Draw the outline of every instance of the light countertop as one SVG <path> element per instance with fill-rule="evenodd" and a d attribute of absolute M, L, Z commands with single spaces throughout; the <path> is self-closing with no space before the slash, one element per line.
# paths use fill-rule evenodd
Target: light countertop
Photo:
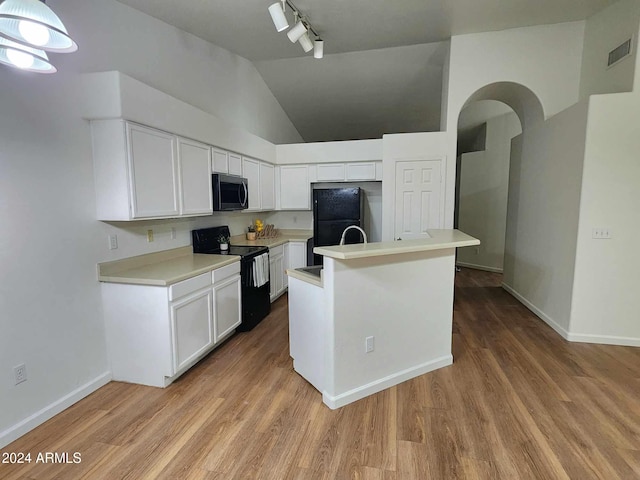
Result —
<path fill-rule="evenodd" d="M 322 288 L 323 286 L 322 275 L 319 277 L 310 273 L 303 271 L 299 269 L 287 269 L 286 274 L 290 277 L 297 279 Z"/>
<path fill-rule="evenodd" d="M 313 230 L 295 230 L 283 230 L 279 231 L 279 235 L 277 237 L 257 240 L 247 240 L 245 234 L 233 236 L 230 239 L 231 245 L 240 246 L 265 246 L 269 248 L 273 248 L 291 241 L 307 241 L 308 239 L 313 237 Z"/>
<path fill-rule="evenodd" d="M 313 249 L 314 253 L 337 259 L 345 260 L 370 257 L 444 249 L 477 245 L 481 244 L 479 240 L 464 233 L 458 230 L 448 229 L 439 230 L 434 229 L 427 231 L 430 238 L 395 241 L 391 241 L 362 244 L 354 244 L 339 246 L 316 247 Z"/>
<path fill-rule="evenodd" d="M 155 286 L 167 286 L 239 261 L 241 257 L 229 255 L 193 254 L 191 246 L 190 246 L 108 262 L 98 264 L 98 280 L 102 282 L 131 284 Z"/>

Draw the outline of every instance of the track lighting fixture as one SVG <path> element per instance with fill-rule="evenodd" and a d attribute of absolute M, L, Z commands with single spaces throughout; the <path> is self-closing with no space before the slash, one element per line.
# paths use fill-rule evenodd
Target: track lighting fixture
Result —
<path fill-rule="evenodd" d="M 300 12 L 290 0 L 281 0 L 281 2 L 277 2 L 270 5 L 268 9 L 277 31 L 280 32 L 285 30 L 290 26 L 285 14 L 287 5 L 294 14 L 294 25 L 287 33 L 289 40 L 293 43 L 299 42 L 305 52 L 309 52 L 314 49 L 314 58 L 320 59 L 323 58 L 323 47 L 324 43 L 309 21 L 308 17 L 302 15 Z M 309 32 L 315 36 L 315 42 L 309 36 Z"/>

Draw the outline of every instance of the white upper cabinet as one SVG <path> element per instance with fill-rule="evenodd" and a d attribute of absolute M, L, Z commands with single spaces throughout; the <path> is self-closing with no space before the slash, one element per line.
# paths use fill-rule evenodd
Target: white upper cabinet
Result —
<path fill-rule="evenodd" d="M 345 181 L 345 164 L 341 163 L 332 163 L 328 164 L 318 164 L 316 168 L 317 168 L 317 181 L 320 182 L 341 181 Z"/>
<path fill-rule="evenodd" d="M 178 138 L 178 150 L 181 208 L 180 213 L 184 215 L 213 214 L 213 209 L 211 166 L 211 148 L 207 145 L 190 140 Z"/>
<path fill-rule="evenodd" d="M 248 211 L 275 210 L 275 169 L 273 165 L 250 158 L 246 157 L 242 157 L 242 176 L 248 180 L 249 200 Z"/>
<path fill-rule="evenodd" d="M 309 169 L 309 165 L 284 165 L 278 167 L 278 173 L 277 177 L 279 197 L 278 209 L 283 210 L 310 210 L 311 206 L 310 198 L 311 196 L 310 188 Z"/>
<path fill-rule="evenodd" d="M 346 181 L 355 181 L 376 180 L 376 166 L 374 162 L 360 162 L 358 163 L 350 163 L 346 164 Z"/>
<path fill-rule="evenodd" d="M 248 210 L 257 211 L 261 209 L 260 182 L 260 162 L 251 158 L 243 157 L 242 159 L 243 171 L 243 175 L 247 180 L 249 193 Z"/>
<path fill-rule="evenodd" d="M 97 120 L 91 122 L 97 213 L 98 220 L 133 220 L 153 218 L 173 218 L 183 216 L 208 215 L 212 213 L 211 171 L 211 159 L 209 146 L 161 131 L 121 120 Z"/>
<path fill-rule="evenodd" d="M 217 148 L 211 148 L 212 160 L 212 173 L 229 174 L 228 156 L 228 152 Z"/>
<path fill-rule="evenodd" d="M 260 162 L 260 186 L 261 208 L 263 210 L 275 210 L 275 167 L 269 163 Z"/>
<path fill-rule="evenodd" d="M 228 157 L 228 173 L 232 175 L 242 176 L 243 172 L 242 167 L 242 157 L 237 154 L 229 152 Z"/>
<path fill-rule="evenodd" d="M 178 198 L 178 168 L 176 150 L 176 137 L 163 132 L 133 124 L 127 124 L 129 182 L 131 191 L 131 218 L 142 218 L 176 216 L 180 214 Z"/>
<path fill-rule="evenodd" d="M 311 165 L 310 176 L 311 182 L 315 182 L 374 181 L 382 180 L 382 162 L 350 162 L 348 163 L 328 163 Z"/>

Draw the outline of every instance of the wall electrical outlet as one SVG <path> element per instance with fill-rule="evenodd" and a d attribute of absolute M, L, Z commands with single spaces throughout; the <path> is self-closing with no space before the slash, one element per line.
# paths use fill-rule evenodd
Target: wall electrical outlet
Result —
<path fill-rule="evenodd" d="M 171 239 L 174 240 L 175 240 L 177 235 L 176 233 L 176 229 L 177 228 L 173 227 L 171 229 Z"/>
<path fill-rule="evenodd" d="M 109 248 L 110 250 L 114 250 L 118 248 L 117 235 L 113 234 L 108 236 L 108 240 Z"/>
<path fill-rule="evenodd" d="M 152 229 L 148 229 L 150 230 L 147 230 L 147 241 L 150 243 L 154 241 L 154 234 Z"/>
<path fill-rule="evenodd" d="M 374 351 L 374 337 L 372 336 L 368 336 L 370 337 L 366 337 L 365 342 L 365 353 L 369 353 Z"/>
<path fill-rule="evenodd" d="M 27 375 L 26 366 L 25 364 L 21 364 L 19 365 L 14 367 L 14 373 L 15 385 L 17 385 L 27 380 Z"/>
<path fill-rule="evenodd" d="M 595 239 L 611 239 L 612 235 L 611 229 L 607 227 L 597 227 L 592 229 L 592 238 Z"/>

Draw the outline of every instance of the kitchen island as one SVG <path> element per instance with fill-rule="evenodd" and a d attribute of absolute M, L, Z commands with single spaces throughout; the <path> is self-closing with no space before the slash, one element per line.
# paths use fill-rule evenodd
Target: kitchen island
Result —
<path fill-rule="evenodd" d="M 289 290 L 290 353 L 294 361 L 294 369 L 322 393 L 324 404 L 334 409 L 433 370 L 452 364 L 451 348 L 455 262 L 455 248 L 480 244 L 479 240 L 456 230 L 428 230 L 429 238 L 399 241 L 314 248 L 314 253 L 324 255 L 324 269 L 318 273 L 308 269 L 288 270 Z"/>

